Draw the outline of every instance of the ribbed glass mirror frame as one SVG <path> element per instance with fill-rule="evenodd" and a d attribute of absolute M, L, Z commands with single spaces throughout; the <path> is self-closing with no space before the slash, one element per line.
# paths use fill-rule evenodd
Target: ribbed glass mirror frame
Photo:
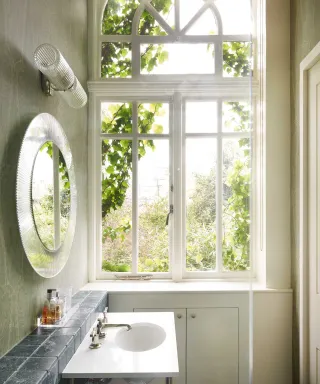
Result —
<path fill-rule="evenodd" d="M 51 278 L 57 275 L 64 267 L 69 257 L 74 237 L 76 224 L 77 200 L 77 193 L 74 166 L 71 150 L 67 138 L 63 129 L 57 120 L 51 115 L 47 113 L 43 113 L 38 115 L 32 120 L 27 129 L 21 147 L 18 164 L 16 192 L 18 223 L 23 246 L 28 259 L 34 270 L 41 276 L 45 278 Z M 65 160 L 69 176 L 70 184 L 70 201 L 71 205 L 70 209 L 69 226 L 63 243 L 59 249 L 51 251 L 44 246 L 39 237 L 34 220 L 32 206 L 32 176 L 36 157 L 43 144 L 48 141 L 52 141 L 60 150 Z"/>

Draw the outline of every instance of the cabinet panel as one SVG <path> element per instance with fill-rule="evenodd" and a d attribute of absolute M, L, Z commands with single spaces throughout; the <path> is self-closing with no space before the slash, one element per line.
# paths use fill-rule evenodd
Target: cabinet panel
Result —
<path fill-rule="evenodd" d="M 185 373 L 186 369 L 185 365 L 186 355 L 186 309 L 172 309 L 168 308 L 162 309 L 156 308 L 158 309 L 152 309 L 148 308 L 148 309 L 135 308 L 134 311 L 137 312 L 174 312 L 175 316 L 176 335 L 177 341 L 177 345 L 179 365 L 179 377 L 173 378 L 173 384 L 186 384 L 185 377 Z M 154 379 L 151 384 L 165 384 L 165 379 Z"/>
<path fill-rule="evenodd" d="M 238 368 L 238 332 L 238 308 L 206 308 L 198 309 L 187 309 L 187 384 L 238 384 L 238 379 L 239 375 Z"/>

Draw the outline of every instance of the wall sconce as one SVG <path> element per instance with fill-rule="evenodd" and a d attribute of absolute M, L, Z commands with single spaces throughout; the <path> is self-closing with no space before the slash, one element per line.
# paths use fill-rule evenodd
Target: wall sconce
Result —
<path fill-rule="evenodd" d="M 59 50 L 50 44 L 46 44 L 39 45 L 34 53 L 34 59 L 37 67 L 41 72 L 41 84 L 43 92 L 48 96 L 52 96 L 55 91 L 61 92 L 64 98 L 70 106 L 77 109 L 83 107 L 87 102 L 87 95 L 80 83 L 65 59 Z"/>

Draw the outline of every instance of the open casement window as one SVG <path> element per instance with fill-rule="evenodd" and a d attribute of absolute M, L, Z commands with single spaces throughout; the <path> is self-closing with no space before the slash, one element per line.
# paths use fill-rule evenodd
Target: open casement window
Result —
<path fill-rule="evenodd" d="M 101 21 L 95 37 L 97 59 L 92 76 L 98 79 L 93 86 L 95 119 L 92 140 L 93 162 L 96 187 L 95 222 L 99 246 L 97 250 L 97 278 L 112 278 L 116 275 L 152 274 L 153 278 L 226 278 L 246 276 L 252 267 L 251 253 L 252 199 L 252 104 L 251 13 L 249 0 L 113 0 L 105 1 L 95 0 L 96 19 Z"/>

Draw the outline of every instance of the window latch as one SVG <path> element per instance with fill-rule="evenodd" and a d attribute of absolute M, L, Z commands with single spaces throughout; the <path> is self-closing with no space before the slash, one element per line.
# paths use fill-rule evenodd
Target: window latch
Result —
<path fill-rule="evenodd" d="M 170 214 L 173 214 L 173 204 L 170 205 L 170 210 L 167 216 L 166 221 L 166 226 L 168 226 L 169 222 Z"/>

